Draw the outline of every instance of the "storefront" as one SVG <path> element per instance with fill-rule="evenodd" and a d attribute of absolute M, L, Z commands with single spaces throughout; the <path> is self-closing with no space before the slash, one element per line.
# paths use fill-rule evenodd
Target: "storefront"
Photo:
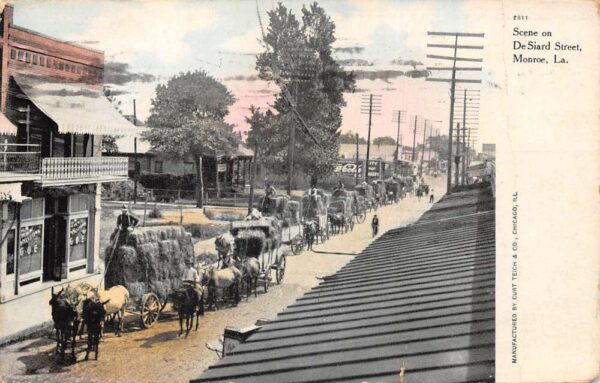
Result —
<path fill-rule="evenodd" d="M 93 246 L 90 240 L 90 233 L 96 223 L 93 211 L 95 192 L 84 191 L 65 195 L 65 191 L 52 193 L 44 197 L 31 198 L 20 203 L 11 201 L 2 203 L 2 235 L 4 239 L 0 259 L 2 263 L 0 291 L 0 303 L 16 298 L 21 295 L 49 287 L 59 282 L 78 279 L 94 272 L 94 265 Z"/>

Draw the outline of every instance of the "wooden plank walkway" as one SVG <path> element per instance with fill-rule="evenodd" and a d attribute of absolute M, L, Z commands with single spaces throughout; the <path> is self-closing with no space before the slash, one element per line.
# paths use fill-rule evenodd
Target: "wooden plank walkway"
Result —
<path fill-rule="evenodd" d="M 495 225 L 493 196 L 489 187 L 464 191 L 444 197 L 414 224 L 390 230 L 375 241 L 345 266 L 295 302 L 233 352 L 208 369 L 196 382 L 398 382 L 401 367 L 405 366 L 405 382 L 494 382 L 495 319 Z"/>

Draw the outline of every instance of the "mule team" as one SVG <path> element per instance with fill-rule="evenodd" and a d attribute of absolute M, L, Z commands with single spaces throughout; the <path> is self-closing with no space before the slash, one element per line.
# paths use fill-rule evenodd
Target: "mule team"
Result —
<path fill-rule="evenodd" d="M 107 290 L 101 290 L 85 282 L 75 287 L 69 285 L 56 293 L 52 290 L 50 304 L 56 339 L 57 354 L 64 360 L 66 351 L 70 345 L 72 359 L 76 360 L 75 353 L 77 335 L 81 338 L 85 329 L 87 333 L 87 346 L 85 360 L 89 359 L 89 354 L 93 352 L 96 360 L 99 354 L 99 343 L 104 331 L 104 325 L 106 321 L 112 322 L 117 336 L 121 335 L 125 310 L 130 300 L 129 294 L 126 288 L 120 285 L 114 286 Z M 204 314 L 204 292 L 207 291 L 208 305 L 218 309 L 218 290 L 233 298 L 236 305 L 240 300 L 240 289 L 245 285 L 247 298 L 253 290 L 256 297 L 257 293 L 257 284 L 260 267 L 257 259 L 250 257 L 240 260 L 231 256 L 234 241 L 232 235 L 227 233 L 216 239 L 216 247 L 223 261 L 220 269 L 218 265 L 196 270 L 190 261 L 186 265 L 194 270 L 196 277 L 190 278 L 188 273 L 184 273 L 182 286 L 170 294 L 174 309 L 178 312 L 180 324 L 180 337 L 183 333 L 183 323 L 186 323 L 186 338 L 194 324 L 194 316 L 196 319 L 195 328 L 197 332 L 199 324 L 199 316 Z"/>

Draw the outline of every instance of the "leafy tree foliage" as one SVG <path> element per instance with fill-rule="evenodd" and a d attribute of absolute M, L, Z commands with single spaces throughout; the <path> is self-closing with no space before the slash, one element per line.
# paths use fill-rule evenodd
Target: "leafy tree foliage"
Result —
<path fill-rule="evenodd" d="M 339 143 L 342 144 L 356 144 L 356 133 L 351 132 L 348 132 L 340 134 L 339 139 Z M 360 136 L 358 137 L 359 144 L 366 144 L 367 142 L 365 138 Z"/>
<path fill-rule="evenodd" d="M 355 85 L 354 76 L 350 73 L 345 72 L 332 56 L 332 45 L 335 41 L 335 24 L 322 8 L 315 3 L 302 7 L 302 18 L 300 22 L 293 13 L 280 3 L 277 8 L 269 12 L 269 23 L 265 39 L 266 51 L 257 57 L 256 68 L 261 79 L 284 83 L 291 97 L 287 99 L 281 91 L 277 96 L 273 106 L 276 113 L 270 118 L 272 133 L 270 154 L 273 168 L 287 172 L 288 156 L 288 145 L 290 137 L 290 124 L 295 124 L 296 128 L 294 155 L 294 162 L 300 171 L 310 176 L 312 183 L 330 174 L 333 170 L 338 154 L 341 120 L 341 107 L 346 105 L 343 96 L 343 92 L 354 90 Z M 317 146 L 296 120 L 293 111 L 294 106 L 306 123 L 308 128 L 319 144 Z M 292 98 L 294 105 L 287 101 Z"/>
<path fill-rule="evenodd" d="M 378 137 L 373 139 L 372 143 L 375 145 L 396 145 L 396 140 L 393 138 L 389 136 L 384 136 L 382 137 Z"/>
<path fill-rule="evenodd" d="M 164 85 L 157 85 L 156 96 L 152 101 L 151 114 L 148 120 L 148 125 L 151 129 L 145 133 L 145 138 L 151 143 L 153 150 L 176 159 L 184 159 L 188 156 L 192 156 L 196 164 L 196 195 L 198 207 L 202 207 L 203 203 L 202 199 L 203 189 L 202 160 L 203 156 L 220 156 L 232 154 L 240 140 L 238 135 L 233 132 L 233 126 L 224 122 L 224 118 L 228 113 L 228 108 L 236 101 L 228 89 L 204 71 L 198 71 L 182 73 L 172 78 Z"/>
<path fill-rule="evenodd" d="M 102 135 L 101 148 L 103 152 L 112 153 L 118 153 L 118 146 L 116 142 L 116 136 L 108 135 Z M 121 101 L 118 101 L 112 92 L 110 88 L 104 86 L 103 91 L 105 96 L 118 112 L 122 114 L 121 107 Z"/>

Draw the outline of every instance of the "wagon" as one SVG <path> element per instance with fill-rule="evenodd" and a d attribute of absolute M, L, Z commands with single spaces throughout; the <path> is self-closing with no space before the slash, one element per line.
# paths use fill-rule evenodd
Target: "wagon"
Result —
<path fill-rule="evenodd" d="M 356 213 L 356 201 L 358 197 L 356 193 L 342 190 L 337 190 L 332 197 L 332 201 L 328 208 L 328 219 L 333 225 L 332 218 L 340 219 L 341 223 L 340 229 L 346 232 L 354 229 L 354 217 Z"/>
<path fill-rule="evenodd" d="M 386 205 L 387 201 L 386 188 L 383 180 L 375 180 L 372 184 L 373 189 L 376 201 L 381 206 Z"/>
<path fill-rule="evenodd" d="M 139 313 L 142 327 L 147 328 L 151 327 L 158 321 L 160 313 L 163 311 L 172 292 L 181 287 L 182 277 L 186 268 L 186 261 L 194 262 L 194 252 L 191 235 L 182 228 L 174 226 L 158 226 L 152 227 L 136 228 L 134 231 L 119 235 L 113 246 L 106 250 L 106 258 L 105 285 L 107 289 L 116 285 L 121 285 L 128 289 L 130 300 L 126 311 Z"/>
<path fill-rule="evenodd" d="M 365 182 L 356 185 L 355 190 L 359 197 L 358 200 L 358 204 L 357 208 L 360 210 L 372 210 L 376 211 L 378 206 L 377 207 L 377 202 L 373 188 L 373 187 Z"/>
<path fill-rule="evenodd" d="M 304 249 L 304 241 L 303 226 L 300 221 L 300 202 L 291 200 L 288 196 L 283 196 L 279 195 L 274 197 L 263 197 L 259 202 L 259 210 L 264 217 L 270 217 L 278 219 L 281 223 L 281 243 L 289 246 L 294 254 L 298 254 Z"/>
<path fill-rule="evenodd" d="M 233 235 L 235 243 L 235 257 L 242 259 L 245 257 L 251 257 L 255 258 L 259 261 L 260 271 L 258 281 L 263 285 L 266 292 L 273 281 L 273 273 L 277 284 L 281 283 L 285 275 L 286 261 L 285 255 L 280 252 L 282 230 L 279 226 L 279 221 L 273 217 L 263 217 L 257 220 L 249 220 L 232 222 L 231 227 L 231 234 Z"/>
<path fill-rule="evenodd" d="M 329 238 L 330 234 L 327 215 L 327 209 L 331 196 L 319 188 L 316 195 L 312 195 L 305 193 L 302 198 L 301 205 L 301 222 L 307 222 L 312 221 L 316 222 L 317 226 L 316 238 L 318 243 L 319 239 L 323 242 Z"/>
<path fill-rule="evenodd" d="M 387 193 L 387 200 L 394 203 L 397 203 L 400 197 L 400 188 L 398 182 L 394 179 L 391 178 L 385 181 L 386 195 Z"/>

